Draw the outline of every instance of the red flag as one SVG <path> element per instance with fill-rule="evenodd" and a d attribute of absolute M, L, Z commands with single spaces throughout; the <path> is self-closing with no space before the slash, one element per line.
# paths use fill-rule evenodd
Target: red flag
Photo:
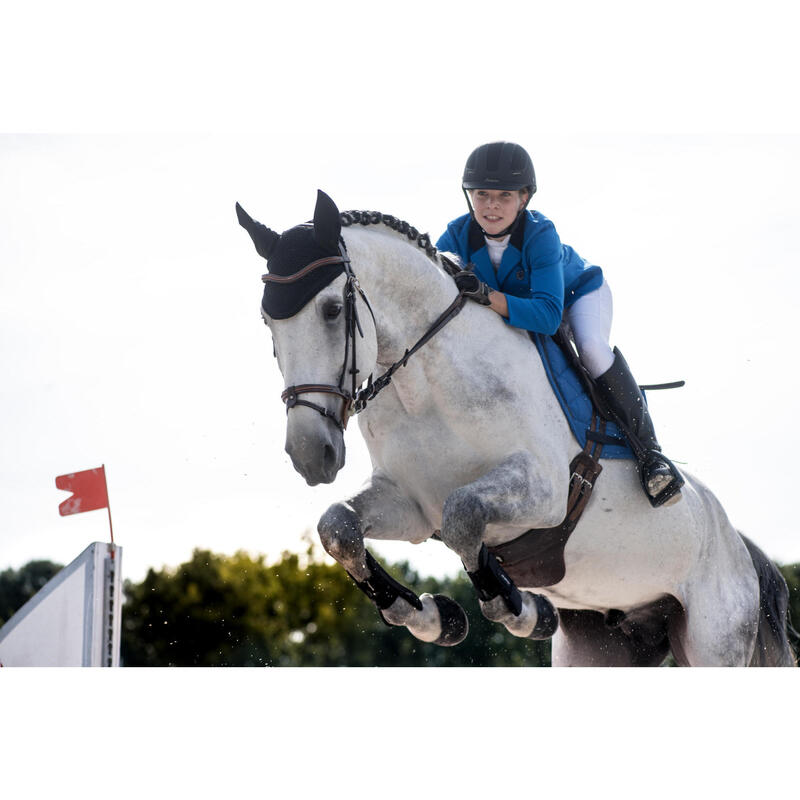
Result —
<path fill-rule="evenodd" d="M 72 496 L 59 505 L 59 512 L 62 516 L 109 507 L 107 487 L 104 466 L 101 467 L 56 477 L 56 488 L 73 492 Z"/>

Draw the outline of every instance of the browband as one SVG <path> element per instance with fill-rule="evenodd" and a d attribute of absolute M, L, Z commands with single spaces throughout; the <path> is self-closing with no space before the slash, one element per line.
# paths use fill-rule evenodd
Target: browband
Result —
<path fill-rule="evenodd" d="M 312 262 L 295 274 L 287 276 L 278 276 L 267 273 L 261 276 L 264 283 L 271 282 L 282 284 L 290 283 L 298 280 L 315 269 L 327 265 L 339 263 L 345 263 L 350 260 L 340 255 L 326 257 Z"/>

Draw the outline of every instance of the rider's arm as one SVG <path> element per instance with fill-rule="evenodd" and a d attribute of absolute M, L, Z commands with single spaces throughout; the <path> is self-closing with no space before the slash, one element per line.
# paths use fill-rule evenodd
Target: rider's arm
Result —
<path fill-rule="evenodd" d="M 525 278 L 519 287 L 520 293 L 531 294 L 527 297 L 516 296 L 510 292 L 492 291 L 489 296 L 490 307 L 504 318 L 509 325 L 527 330 L 552 335 L 559 327 L 563 313 L 564 291 L 564 280 L 560 240 L 550 220 L 544 220 L 535 234 L 524 248 L 522 255 Z M 451 223 L 436 243 L 437 249 L 457 253 L 463 258 L 464 254 L 460 252 L 459 242 L 464 236 L 457 235 L 455 224 L 468 225 L 466 217 Z"/>
<path fill-rule="evenodd" d="M 512 326 L 535 332 L 551 335 L 559 328 L 564 308 L 564 273 L 561 242 L 555 229 L 548 220 L 523 244 L 522 263 L 526 296 L 517 296 L 513 293 L 505 292 L 508 311 L 508 323 Z"/>

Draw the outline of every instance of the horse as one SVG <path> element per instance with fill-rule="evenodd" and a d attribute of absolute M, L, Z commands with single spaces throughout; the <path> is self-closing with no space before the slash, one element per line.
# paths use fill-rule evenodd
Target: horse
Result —
<path fill-rule="evenodd" d="M 333 482 L 345 459 L 344 428 L 355 414 L 374 467 L 362 489 L 326 510 L 317 524 L 321 543 L 375 605 L 385 623 L 405 627 L 421 641 L 454 647 L 469 633 L 465 611 L 446 595 L 417 594 L 390 576 L 366 547 L 366 540 L 400 540 L 418 544 L 434 536 L 458 555 L 477 591 L 482 614 L 517 636 L 552 640 L 553 666 L 658 666 L 670 653 L 680 666 L 797 666 L 787 635 L 788 588 L 779 571 L 762 551 L 733 527 L 719 501 L 701 481 L 686 472 L 681 503 L 654 509 L 641 491 L 633 460 L 606 460 L 579 523 L 562 547 L 563 570 L 539 584 L 495 555 L 526 532 L 552 529 L 562 522 L 568 500 L 571 460 L 579 447 L 554 394 L 539 355 L 525 332 L 508 326 L 496 313 L 466 299 L 453 280 L 454 258 L 435 250 L 427 235 L 392 216 L 374 212 L 340 212 L 332 200 L 320 190 L 312 220 L 277 234 L 236 205 L 237 217 L 268 266 L 261 309 L 286 386 L 286 453 L 309 486 Z"/>

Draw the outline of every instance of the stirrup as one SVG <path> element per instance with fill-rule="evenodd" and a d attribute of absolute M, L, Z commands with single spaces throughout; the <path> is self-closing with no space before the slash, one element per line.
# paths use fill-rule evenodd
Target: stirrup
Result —
<path fill-rule="evenodd" d="M 649 460 L 640 463 L 640 479 L 645 493 L 652 507 L 656 508 L 662 506 L 678 494 L 685 483 L 685 479 L 669 458 L 657 451 L 651 451 Z M 668 485 L 655 496 L 651 495 L 648 488 L 648 466 L 656 461 L 667 468 L 672 478 Z"/>

